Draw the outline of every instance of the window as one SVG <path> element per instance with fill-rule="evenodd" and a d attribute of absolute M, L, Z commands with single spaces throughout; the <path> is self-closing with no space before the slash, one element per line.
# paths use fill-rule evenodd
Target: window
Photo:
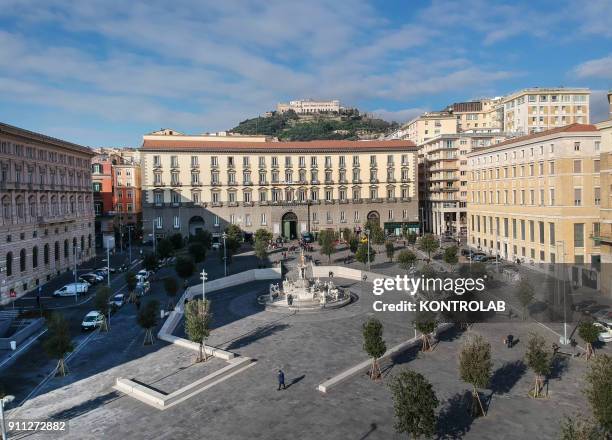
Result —
<path fill-rule="evenodd" d="M 260 217 L 260 224 L 262 225 L 266 225 L 267 223 L 266 218 L 266 214 L 264 213 L 262 213 Z"/>
<path fill-rule="evenodd" d="M 582 223 L 578 223 L 574 224 L 574 247 L 580 247 L 578 248 L 584 247 L 584 224 Z"/>
<path fill-rule="evenodd" d="M 180 227 L 180 217 L 178 216 L 174 216 L 173 221 L 173 226 L 175 229 L 179 229 Z"/>
<path fill-rule="evenodd" d="M 549 223 L 549 244 L 551 245 L 555 245 L 556 241 L 555 234 L 555 224 L 553 223 Z"/>
<path fill-rule="evenodd" d="M 191 166 L 194 167 L 198 167 L 199 165 L 198 161 L 198 157 L 196 156 L 191 156 Z"/>
<path fill-rule="evenodd" d="M 601 190 L 599 187 L 595 187 L 594 190 L 594 204 L 598 206 L 601 202 Z"/>
<path fill-rule="evenodd" d="M 600 238 L 601 238 L 600 229 L 600 223 L 596 222 L 594 223 L 593 224 L 593 234 L 592 232 L 593 242 L 594 246 L 599 246 L 601 241 Z"/>
<path fill-rule="evenodd" d="M 575 142 L 574 145 L 574 151 L 580 151 L 580 142 Z"/>
<path fill-rule="evenodd" d="M 157 167 L 161 166 L 161 157 L 159 155 L 155 155 L 154 158 L 154 166 Z M 100 172 L 99 170 L 98 172 Z"/>
<path fill-rule="evenodd" d="M 580 188 L 574 188 L 574 206 L 580 206 L 582 205 L 581 201 L 582 197 L 582 189 Z"/>
<path fill-rule="evenodd" d="M 600 160 L 594 160 L 594 172 L 600 172 Z"/>
<path fill-rule="evenodd" d="M 549 195 L 550 199 L 549 202 L 550 206 L 554 206 L 555 204 L 555 190 L 556 189 L 553 188 L 549 189 Z"/>
<path fill-rule="evenodd" d="M 539 241 L 541 244 L 545 244 L 545 227 L 544 222 L 540 222 L 542 221 L 538 222 L 539 232 Z"/>
<path fill-rule="evenodd" d="M 574 173 L 581 173 L 582 171 L 582 160 L 574 160 L 573 167 Z"/>
<path fill-rule="evenodd" d="M 101 192 L 101 183 L 99 182 L 93 182 L 93 192 Z"/>
<path fill-rule="evenodd" d="M 171 167 L 178 167 L 179 165 L 178 161 L 178 157 L 176 156 L 171 156 Z"/>

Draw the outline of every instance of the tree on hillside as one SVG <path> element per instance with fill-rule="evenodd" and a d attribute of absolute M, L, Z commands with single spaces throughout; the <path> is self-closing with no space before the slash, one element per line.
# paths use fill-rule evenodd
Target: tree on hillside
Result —
<path fill-rule="evenodd" d="M 174 251 L 174 247 L 172 243 L 169 239 L 165 238 L 163 238 L 157 242 L 157 254 L 158 254 L 160 258 L 167 258 L 171 256 Z"/>
<path fill-rule="evenodd" d="M 431 234 L 426 234 L 418 241 L 418 246 L 420 250 L 428 254 L 428 259 L 431 260 L 431 254 L 439 248 L 439 244 L 435 237 Z"/>
<path fill-rule="evenodd" d="M 394 425 L 395 429 L 398 434 L 407 433 L 416 439 L 422 436 L 431 437 L 435 434 L 437 420 L 435 410 L 439 405 L 439 401 L 431 385 L 422 374 L 410 370 L 401 372 L 398 376 L 394 377 L 389 385 L 393 397 L 394 405 L 394 409 L 396 421 Z"/>
<path fill-rule="evenodd" d="M 165 292 L 168 297 L 168 302 L 167 309 L 170 310 L 174 309 L 174 299 L 178 293 L 179 287 L 176 278 L 172 277 L 173 276 L 169 276 L 164 279 L 164 288 Z"/>
<path fill-rule="evenodd" d="M 452 267 L 458 263 L 458 258 L 457 254 L 458 250 L 457 246 L 450 246 L 444 250 L 444 254 L 443 258 L 445 263 L 449 264 Z"/>
<path fill-rule="evenodd" d="M 259 267 L 265 266 L 264 265 L 264 261 L 267 257 L 267 250 L 268 246 L 266 241 L 262 239 L 256 239 L 255 241 L 254 248 L 254 252 L 259 261 Z"/>
<path fill-rule="evenodd" d="M 467 339 L 463 345 L 459 357 L 459 364 L 460 376 L 463 381 L 472 385 L 472 407 L 471 405 L 472 416 L 486 415 L 479 395 L 478 388 L 484 388 L 488 387 L 491 377 L 492 362 L 491 359 L 491 348 L 489 343 L 480 335 L 473 333 Z"/>
<path fill-rule="evenodd" d="M 199 354 L 196 360 L 196 362 L 206 361 L 208 358 L 205 349 L 205 342 L 210 333 L 209 325 L 211 320 L 210 303 L 208 300 L 203 300 L 197 299 L 188 302 L 185 307 L 185 332 L 190 340 L 199 344 Z"/>
<path fill-rule="evenodd" d="M 111 328 L 108 323 L 110 311 L 110 307 L 109 303 L 112 296 L 112 292 L 110 288 L 106 286 L 102 286 L 96 290 L 94 301 L 94 307 L 103 315 L 104 319 L 101 324 L 100 329 L 103 331 L 107 331 Z"/>
<path fill-rule="evenodd" d="M 542 336 L 536 333 L 531 333 L 529 336 L 525 358 L 526 364 L 535 372 L 535 384 L 533 390 L 529 392 L 531 397 L 537 398 L 542 397 L 541 394 L 545 379 L 551 372 L 552 354 L 545 349 L 546 342 Z"/>
<path fill-rule="evenodd" d="M 206 247 L 201 243 L 197 242 L 195 243 L 191 243 L 188 248 L 188 251 L 191 256 L 196 263 L 198 263 L 204 261 L 206 257 Z"/>
<path fill-rule="evenodd" d="M 592 322 L 583 322 L 579 324 L 578 330 L 579 336 L 585 341 L 587 345 L 586 354 L 586 359 L 589 360 L 594 353 L 593 347 L 593 343 L 597 341 L 600 333 L 600 329 Z"/>
<path fill-rule="evenodd" d="M 436 317 L 434 313 L 428 312 L 419 312 L 414 322 L 415 328 L 421 333 L 422 343 L 422 351 L 424 352 L 432 350 L 430 335 L 435 331 L 436 325 Z"/>
<path fill-rule="evenodd" d="M 376 251 L 370 247 L 368 251 L 368 244 L 361 243 L 359 246 L 355 255 L 355 259 L 359 262 L 365 265 L 369 262 L 375 261 Z"/>
<path fill-rule="evenodd" d="M 193 274 L 196 268 L 194 263 L 191 259 L 184 257 L 178 257 L 175 263 L 175 270 L 178 276 L 184 280 L 183 284 L 186 288 L 187 281 Z"/>
<path fill-rule="evenodd" d="M 534 289 L 530 283 L 527 279 L 522 279 L 516 291 L 516 296 L 518 300 L 522 307 L 523 315 L 523 320 L 527 319 L 527 313 L 529 305 L 533 302 L 535 295 Z"/>
<path fill-rule="evenodd" d="M 46 322 L 47 328 L 47 337 L 43 343 L 43 347 L 48 356 L 58 360 L 56 370 L 58 375 L 65 376 L 68 372 L 65 362 L 66 355 L 74 350 L 74 347 L 71 340 L 68 324 L 61 314 L 55 312 L 50 315 Z"/>
<path fill-rule="evenodd" d="M 389 241 L 386 241 L 385 243 L 385 247 L 386 255 L 390 263 L 391 261 L 392 263 L 394 257 L 395 249 L 393 242 Z"/>
<path fill-rule="evenodd" d="M 362 326 L 364 342 L 363 345 L 364 350 L 372 359 L 372 364 L 369 375 L 372 380 L 376 380 L 380 378 L 381 374 L 380 368 L 377 360 L 386 352 L 386 345 L 383 339 L 383 326 L 381 322 L 375 318 L 371 318 L 366 322 Z"/>
<path fill-rule="evenodd" d="M 593 415 L 595 419 L 601 428 L 608 436 L 612 436 L 612 357 L 608 354 L 599 354 L 593 358 L 586 376 L 586 381 L 587 385 L 585 393 L 591 407 Z"/>
<path fill-rule="evenodd" d="M 404 249 L 398 255 L 397 260 L 401 268 L 407 272 L 413 268 L 417 261 L 417 257 L 412 251 Z"/>
<path fill-rule="evenodd" d="M 144 338 L 143 345 L 150 345 L 154 343 L 152 330 L 157 324 L 159 304 L 156 300 L 149 300 L 139 311 L 137 317 L 137 321 L 140 326 L 145 330 L 145 334 Z"/>
<path fill-rule="evenodd" d="M 336 247 L 335 239 L 335 235 L 334 231 L 330 230 L 324 230 L 319 233 L 318 238 L 318 242 L 321 247 L 321 253 L 328 256 L 328 260 L 331 264 L 331 256 L 335 251 L 335 245 Z"/>

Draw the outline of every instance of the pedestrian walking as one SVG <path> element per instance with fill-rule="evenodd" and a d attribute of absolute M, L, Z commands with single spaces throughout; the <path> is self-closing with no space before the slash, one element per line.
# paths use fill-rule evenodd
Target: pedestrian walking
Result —
<path fill-rule="evenodd" d="M 286 389 L 285 382 L 285 376 L 283 371 L 281 370 L 283 369 L 279 369 L 278 372 L 278 389 L 276 390 L 281 390 L 281 386 L 283 390 Z"/>

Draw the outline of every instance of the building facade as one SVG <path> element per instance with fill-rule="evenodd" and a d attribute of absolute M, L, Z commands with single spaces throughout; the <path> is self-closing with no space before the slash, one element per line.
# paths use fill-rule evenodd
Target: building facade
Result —
<path fill-rule="evenodd" d="M 467 234 L 467 207 L 468 175 L 467 154 L 473 151 L 491 146 L 503 141 L 505 137 L 501 134 L 461 134 L 445 134 L 432 139 L 419 146 L 419 201 L 421 209 L 421 217 L 424 224 L 425 231 L 440 235 L 452 236 L 456 238 L 465 238 Z"/>
<path fill-rule="evenodd" d="M 431 139 L 439 136 L 443 134 L 457 134 L 457 124 L 456 117 L 451 113 L 447 111 L 442 112 L 427 112 L 410 121 L 399 130 L 394 135 L 401 139 L 406 139 L 411 141 L 417 145 L 421 145 Z"/>
<path fill-rule="evenodd" d="M 503 131 L 516 134 L 520 136 L 555 128 L 575 123 L 582 124 L 589 124 L 589 106 L 590 90 L 585 88 L 529 88 L 511 94 L 504 97 L 499 104 L 503 112 Z"/>
<path fill-rule="evenodd" d="M 457 132 L 462 132 L 467 130 L 486 131 L 501 131 L 503 124 L 503 112 L 499 104 L 502 98 L 486 98 L 474 101 L 454 103 L 447 110 L 455 115 L 457 126 Z"/>
<path fill-rule="evenodd" d="M 228 224 L 238 224 L 245 232 L 253 232 L 260 228 L 266 228 L 276 236 L 296 238 L 306 231 L 315 232 L 322 229 L 359 229 L 369 220 L 377 221 L 390 232 L 400 232 L 403 227 L 418 230 L 418 207 L 416 181 L 417 154 L 414 144 L 408 141 L 345 141 L 267 142 L 250 141 L 248 137 L 232 142 L 218 142 L 205 137 L 199 140 L 163 136 L 144 136 L 142 148 L 144 231 L 150 233 L 154 224 L 156 237 L 180 233 L 185 236 L 196 233 L 198 229 L 206 229 L 218 237 Z"/>
<path fill-rule="evenodd" d="M 77 264 L 95 256 L 94 233 L 94 219 L 90 161 L 94 153 L 85 147 L 5 124 L 0 124 L 0 182 L 2 210 L 2 221 L 0 239 L 0 281 L 1 302 L 6 303 L 11 297 L 20 296 L 65 271 L 70 271 Z"/>
<path fill-rule="evenodd" d="M 602 278 L 601 287 L 602 293 L 612 297 L 612 90 L 608 94 L 609 109 L 610 111 L 608 120 L 595 124 L 601 133 L 601 173 L 600 177 L 601 181 L 601 230 L 600 234 L 601 248 Z"/>
<path fill-rule="evenodd" d="M 467 212 L 469 245 L 508 260 L 520 260 L 526 263 L 563 263 L 600 265 L 600 210 L 601 200 L 600 157 L 601 135 L 595 126 L 586 124 L 573 124 L 567 126 L 508 140 L 468 154 L 468 199 Z"/>
<path fill-rule="evenodd" d="M 277 103 L 277 111 L 280 113 L 284 113 L 291 110 L 298 114 L 334 113 L 338 113 L 341 109 L 340 102 L 339 100 L 332 100 L 322 101 L 306 99 L 307 100 L 294 100 L 287 103 Z"/>

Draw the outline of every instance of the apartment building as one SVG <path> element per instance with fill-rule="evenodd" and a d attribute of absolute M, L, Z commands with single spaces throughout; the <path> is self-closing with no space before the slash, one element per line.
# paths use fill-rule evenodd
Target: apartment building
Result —
<path fill-rule="evenodd" d="M 581 124 L 572 124 L 565 126 L 512 139 L 468 154 L 468 242 L 471 246 L 512 261 L 519 259 L 525 263 L 563 263 L 600 265 L 600 221 L 599 214 L 601 202 L 600 159 L 601 136 L 595 125 Z"/>
<path fill-rule="evenodd" d="M 73 265 L 95 256 L 93 201 L 91 191 L 90 161 L 93 155 L 91 150 L 82 146 L 5 124 L 0 124 L 0 180 L 2 211 L 2 222 L 0 226 L 0 302 L 5 303 L 12 298 L 20 296 L 65 271 L 70 271 Z"/>
<path fill-rule="evenodd" d="M 455 115 L 457 124 L 457 132 L 469 131 L 490 132 L 497 132 L 501 131 L 503 124 L 503 108 L 498 105 L 503 98 L 498 97 L 494 98 L 484 98 L 479 100 L 464 102 L 454 103 L 448 107 L 447 111 Z"/>
<path fill-rule="evenodd" d="M 427 141 L 419 147 L 419 201 L 421 209 L 421 215 L 425 230 L 435 234 L 463 238 L 467 236 L 467 208 L 468 176 L 467 153 L 491 146 L 504 141 L 506 137 L 501 134 L 472 134 L 460 133 L 458 134 L 444 134 Z"/>
<path fill-rule="evenodd" d="M 280 113 L 284 113 L 291 110 L 298 114 L 334 113 L 338 113 L 341 109 L 340 102 L 339 100 L 318 100 L 307 99 L 303 100 L 293 100 L 288 103 L 277 103 L 277 111 Z"/>
<path fill-rule="evenodd" d="M 498 105 L 503 111 L 503 131 L 520 135 L 524 135 L 576 123 L 589 124 L 589 106 L 590 90 L 586 88 L 528 88 L 505 96 Z"/>
<path fill-rule="evenodd" d="M 185 139 L 174 136 L 146 135 L 141 148 L 143 164 L 143 205 L 145 235 L 154 225 L 157 238 L 178 232 L 184 235 L 196 233 L 198 229 L 207 229 L 217 237 L 228 224 L 237 224 L 248 233 L 264 227 L 277 236 L 296 238 L 303 232 L 330 229 L 338 230 L 348 228 L 359 230 L 368 220 L 377 221 L 389 232 L 399 232 L 403 229 L 419 230 L 416 178 L 417 158 L 415 145 L 409 141 L 322 141 L 300 142 L 260 142 L 247 136 L 235 138 L 233 142 L 219 142 L 206 137 Z"/>
<path fill-rule="evenodd" d="M 612 295 L 612 90 L 608 94 L 608 99 L 610 112 L 608 120 L 595 124 L 601 133 L 601 153 L 600 157 L 601 169 L 600 181 L 601 191 L 601 229 L 600 234 L 601 248 L 602 278 L 601 289 L 603 294 Z"/>
<path fill-rule="evenodd" d="M 457 124 L 456 117 L 451 113 L 446 110 L 441 112 L 427 112 L 410 121 L 394 134 L 395 138 L 406 139 L 411 141 L 417 145 L 420 145 L 431 139 L 444 134 L 457 134 Z"/>

